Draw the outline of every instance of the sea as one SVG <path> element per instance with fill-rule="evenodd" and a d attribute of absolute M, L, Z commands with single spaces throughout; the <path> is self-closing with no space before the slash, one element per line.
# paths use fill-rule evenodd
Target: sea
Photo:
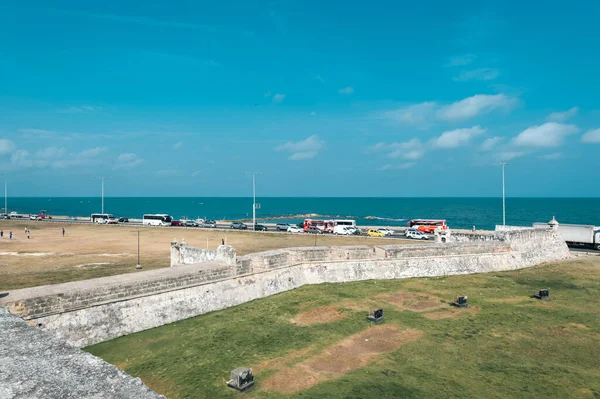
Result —
<path fill-rule="evenodd" d="M 450 228 L 463 229 L 494 229 L 495 225 L 502 224 L 502 198 L 351 198 L 269 197 L 256 199 L 257 204 L 256 217 L 261 221 L 298 223 L 306 218 L 319 218 L 356 219 L 357 225 L 406 226 L 409 219 L 445 219 Z M 104 213 L 137 219 L 148 213 L 166 213 L 178 219 L 252 220 L 252 198 L 236 197 L 208 197 L 204 198 L 184 197 L 104 197 Z M 518 198 L 508 197 L 506 201 L 506 225 L 529 226 L 535 222 L 549 222 L 554 216 L 559 223 L 600 225 L 600 198 Z M 100 213 L 102 208 L 101 198 L 67 197 L 8 197 L 8 210 L 23 214 L 36 214 L 45 209 L 50 215 L 71 216 L 88 216 L 93 213 Z"/>

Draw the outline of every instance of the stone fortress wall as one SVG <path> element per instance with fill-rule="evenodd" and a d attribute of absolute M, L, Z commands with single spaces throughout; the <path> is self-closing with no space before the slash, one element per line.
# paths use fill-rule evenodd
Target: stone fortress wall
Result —
<path fill-rule="evenodd" d="M 433 244 L 368 246 L 291 248 L 251 254 L 237 257 L 234 248 L 222 245 L 215 250 L 193 248 L 182 242 L 172 242 L 171 247 L 171 268 L 162 269 L 13 291 L 9 296 L 0 300 L 0 304 L 15 314 L 73 346 L 82 347 L 243 303 L 300 287 L 306 284 L 335 283 L 374 279 L 389 279 L 476 273 L 518 269 L 569 257 L 568 248 L 556 229 L 503 229 L 495 232 L 448 234 Z"/>

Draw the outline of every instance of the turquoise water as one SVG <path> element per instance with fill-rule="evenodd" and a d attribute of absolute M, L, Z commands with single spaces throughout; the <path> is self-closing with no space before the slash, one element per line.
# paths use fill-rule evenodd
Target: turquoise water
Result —
<path fill-rule="evenodd" d="M 317 214 L 323 217 L 356 219 L 359 225 L 372 225 L 405 226 L 408 219 L 419 218 L 446 219 L 449 226 L 456 228 L 471 228 L 474 224 L 477 228 L 493 229 L 495 225 L 502 223 L 502 198 L 276 198 L 256 198 L 261 207 L 257 212 L 257 218 L 273 218 L 285 216 L 280 220 L 292 222 L 300 221 L 305 214 Z M 105 213 L 132 218 L 141 218 L 144 213 L 166 213 L 178 218 L 240 219 L 252 217 L 252 198 L 229 198 L 166 198 L 107 197 L 105 201 Z M 571 223 L 600 225 L 600 198 L 506 198 L 507 224 L 527 226 L 534 222 L 548 222 L 554 215 L 560 223 Z M 36 197 L 32 198 L 9 198 L 8 209 L 20 213 L 37 213 L 43 209 L 54 215 L 85 216 L 101 211 L 101 198 Z"/>

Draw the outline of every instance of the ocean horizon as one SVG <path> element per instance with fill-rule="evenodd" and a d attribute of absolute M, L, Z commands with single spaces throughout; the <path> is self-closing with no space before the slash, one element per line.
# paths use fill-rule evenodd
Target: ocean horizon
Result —
<path fill-rule="evenodd" d="M 498 224 L 502 224 L 502 198 L 498 197 L 257 197 L 256 201 L 259 205 L 256 214 L 258 220 L 275 220 L 285 222 L 299 222 L 307 215 L 316 218 L 326 218 L 355 219 L 359 225 L 405 226 L 410 219 L 445 219 L 451 228 L 471 229 L 473 225 L 480 229 L 492 229 Z M 144 213 L 166 213 L 176 218 L 233 220 L 252 219 L 252 197 L 104 197 L 105 213 L 132 218 L 141 218 Z M 600 197 L 506 197 L 506 225 L 529 226 L 535 222 L 547 222 L 553 217 L 563 223 L 600 225 Z M 50 215 L 71 216 L 85 216 L 102 211 L 101 197 L 41 197 L 8 197 L 8 210 L 24 214 L 36 214 L 41 210 L 46 210 Z"/>

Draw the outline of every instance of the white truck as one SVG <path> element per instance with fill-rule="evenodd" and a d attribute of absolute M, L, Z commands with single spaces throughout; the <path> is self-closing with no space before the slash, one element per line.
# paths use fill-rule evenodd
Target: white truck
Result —
<path fill-rule="evenodd" d="M 564 240 L 567 244 L 577 244 L 600 250 L 600 227 L 596 226 L 588 225 L 564 224 L 559 224 L 558 229 Z M 534 223 L 533 228 L 548 228 L 548 223 Z"/>

